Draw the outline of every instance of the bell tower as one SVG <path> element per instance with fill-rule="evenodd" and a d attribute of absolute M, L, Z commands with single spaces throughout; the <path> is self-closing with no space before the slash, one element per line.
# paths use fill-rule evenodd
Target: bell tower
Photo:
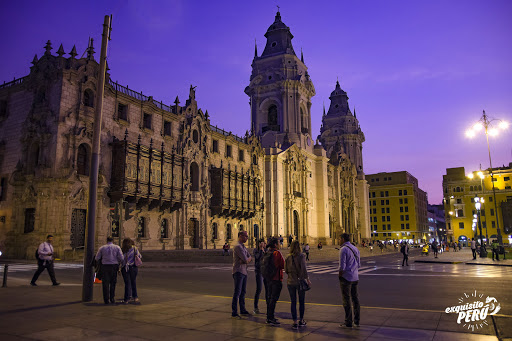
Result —
<path fill-rule="evenodd" d="M 262 147 L 281 147 L 295 143 L 301 148 L 313 150 L 311 126 L 311 99 L 315 94 L 315 90 L 308 73 L 302 54 L 300 60 L 296 55 L 291 42 L 293 37 L 289 28 L 282 22 L 280 12 L 278 11 L 273 22 L 265 33 L 266 43 L 263 53 L 258 57 L 257 46 L 252 64 L 252 72 L 249 86 L 246 87 L 245 92 L 250 98 L 251 112 L 251 128 L 254 134 L 261 137 Z"/>

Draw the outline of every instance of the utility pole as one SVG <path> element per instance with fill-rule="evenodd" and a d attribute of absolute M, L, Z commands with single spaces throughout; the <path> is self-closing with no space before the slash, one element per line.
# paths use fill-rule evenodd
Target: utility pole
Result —
<path fill-rule="evenodd" d="M 124 201 L 122 198 L 121 201 L 118 202 L 119 208 L 119 225 L 118 229 L 119 239 L 119 246 L 122 246 L 123 235 L 123 231 L 124 213 Z"/>
<path fill-rule="evenodd" d="M 93 148 L 91 157 L 91 161 L 89 185 L 89 192 L 87 216 L 87 234 L 84 258 L 84 269 L 83 276 L 82 299 L 83 302 L 90 302 L 93 298 L 93 288 L 94 274 L 92 268 L 92 262 L 94 257 L 95 245 L 95 229 L 97 202 L 97 191 L 99 168 L 101 133 L 102 109 L 103 105 L 104 89 L 106 70 L 106 55 L 110 31 L 111 17 L 107 15 L 104 19 L 100 60 L 100 70 L 99 74 L 96 98 L 96 109 L 93 128 Z"/>

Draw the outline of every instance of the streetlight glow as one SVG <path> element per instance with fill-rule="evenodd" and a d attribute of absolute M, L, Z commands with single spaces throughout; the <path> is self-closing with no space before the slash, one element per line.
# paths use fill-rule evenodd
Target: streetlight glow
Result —
<path fill-rule="evenodd" d="M 484 128 L 482 124 L 479 122 L 477 123 L 472 127 L 474 131 L 475 130 L 477 132 L 483 129 Z"/>
<path fill-rule="evenodd" d="M 477 175 L 482 179 L 484 179 L 484 175 L 483 172 L 479 171 L 478 170 Z"/>
<path fill-rule="evenodd" d="M 499 126 L 500 129 L 504 130 L 508 129 L 509 125 L 509 123 L 505 121 L 500 121 Z"/>
<path fill-rule="evenodd" d="M 467 130 L 465 134 L 467 138 L 471 138 L 475 137 L 475 132 L 472 130 Z"/>
<path fill-rule="evenodd" d="M 466 176 L 470 179 L 473 179 L 474 177 L 473 173 L 470 173 Z"/>
<path fill-rule="evenodd" d="M 494 128 L 490 128 L 492 129 L 489 129 L 489 135 L 493 137 L 497 136 L 499 133 L 498 129 Z"/>

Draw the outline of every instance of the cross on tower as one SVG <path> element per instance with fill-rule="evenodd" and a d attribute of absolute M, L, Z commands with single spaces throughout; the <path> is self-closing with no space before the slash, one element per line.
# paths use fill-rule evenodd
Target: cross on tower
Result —
<path fill-rule="evenodd" d="M 280 6 L 278 5 L 276 5 L 278 9 L 278 13 L 280 10 Z"/>

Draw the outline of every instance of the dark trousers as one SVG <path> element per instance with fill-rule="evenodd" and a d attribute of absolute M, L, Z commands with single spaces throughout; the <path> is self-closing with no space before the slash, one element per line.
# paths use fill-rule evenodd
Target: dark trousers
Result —
<path fill-rule="evenodd" d="M 403 256 L 403 260 L 402 265 L 403 267 L 405 263 L 406 264 L 408 265 L 408 255 L 404 253 Z"/>
<path fill-rule="evenodd" d="M 267 320 L 273 320 L 275 317 L 274 312 L 275 314 L 275 310 L 276 304 L 279 299 L 282 288 L 282 282 L 273 280 L 269 282 L 267 282 L 266 290 L 267 314 Z"/>
<path fill-rule="evenodd" d="M 498 249 L 492 249 L 492 258 L 494 261 L 494 257 L 496 254 L 496 260 L 500 261 L 499 260 L 499 256 Z"/>
<path fill-rule="evenodd" d="M 310 261 L 309 260 L 309 251 L 307 251 L 305 252 L 306 256 L 306 260 Z"/>
<path fill-rule="evenodd" d="M 299 308 L 300 320 L 303 320 L 305 309 L 305 291 L 301 290 L 299 290 L 299 286 L 297 285 L 287 285 L 288 290 L 290 295 L 291 305 L 291 312 L 293 321 L 297 321 L 297 311 L 296 307 L 297 303 L 297 294 L 298 292 L 299 304 Z"/>
<path fill-rule="evenodd" d="M 349 282 L 345 278 L 341 278 L 340 283 L 342 294 L 344 310 L 345 310 L 345 323 L 348 327 L 352 325 L 352 304 L 354 309 L 354 316 L 353 320 L 355 324 L 359 324 L 360 320 L 360 305 L 359 303 L 357 285 L 358 287 L 358 281 Z"/>
<path fill-rule="evenodd" d="M 42 272 L 43 272 L 46 268 L 48 272 L 51 280 L 53 284 L 56 284 L 57 282 L 55 275 L 54 266 L 53 261 L 38 261 L 38 268 L 34 274 L 31 283 L 35 283 Z"/>
<path fill-rule="evenodd" d="M 433 248 L 434 257 L 438 258 L 437 257 L 438 253 L 438 248 L 436 247 Z"/>
<path fill-rule="evenodd" d="M 477 258 L 476 253 L 476 249 L 471 249 L 472 251 L 473 259 L 476 259 Z"/>
<path fill-rule="evenodd" d="M 125 267 L 123 267 L 121 272 L 123 277 L 125 287 L 124 294 L 124 300 L 127 301 L 131 298 L 138 298 L 137 291 L 136 283 L 136 279 L 138 272 L 138 267 L 134 266 L 129 266 L 128 271 L 126 271 Z"/>
<path fill-rule="evenodd" d="M 254 300 L 254 309 L 258 309 L 259 298 L 262 291 L 263 285 L 263 277 L 261 273 L 259 272 L 255 272 L 256 284 L 256 290 Z"/>
<path fill-rule="evenodd" d="M 104 302 L 107 303 L 109 302 L 114 303 L 115 301 L 115 289 L 117 281 L 117 275 L 119 267 L 119 264 L 102 264 L 102 285 Z"/>
<path fill-rule="evenodd" d="M 232 302 L 232 315 L 234 316 L 238 314 L 237 309 L 237 304 L 241 305 L 240 306 L 240 312 L 246 312 L 245 303 L 246 286 L 247 282 L 247 275 L 237 272 L 233 274 L 234 284 L 234 292 Z"/>

